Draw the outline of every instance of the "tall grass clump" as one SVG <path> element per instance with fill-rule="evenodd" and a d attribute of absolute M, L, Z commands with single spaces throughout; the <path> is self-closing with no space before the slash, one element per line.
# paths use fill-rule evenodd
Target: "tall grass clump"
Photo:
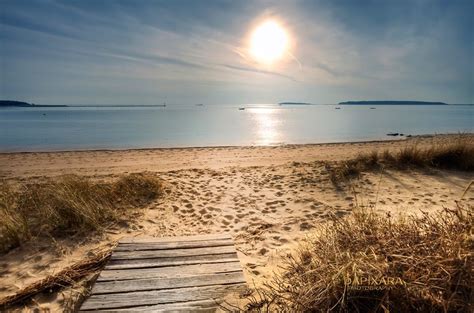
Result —
<path fill-rule="evenodd" d="M 43 236 L 59 237 L 96 230 L 100 230 L 126 216 L 134 209 L 149 203 L 161 195 L 161 182 L 154 176 L 142 174 L 131 174 L 109 182 L 94 182 L 88 179 L 74 175 L 69 175 L 39 183 L 27 184 L 15 187 L 5 182 L 1 183 L 0 192 L 0 251 L 3 252 L 19 245 L 28 239 Z"/>
<path fill-rule="evenodd" d="M 24 214 L 21 214 L 17 209 L 16 203 L 18 199 L 18 194 L 11 186 L 4 182 L 0 182 L 0 253 L 9 250 L 9 248 L 17 246 L 26 239 L 28 232 L 28 226 Z"/>
<path fill-rule="evenodd" d="M 402 169 L 411 168 L 427 168 L 450 169 L 465 171 L 474 171 L 474 137 L 470 136 L 460 136 L 448 142 L 444 143 L 434 143 L 428 147 L 415 144 L 410 144 L 397 151 L 392 151 L 386 150 L 382 152 L 374 151 L 358 155 L 355 159 L 347 160 L 333 165 L 327 164 L 331 181 L 337 186 L 338 182 L 354 178 L 358 176 L 364 171 L 376 170 L 384 168 Z"/>
<path fill-rule="evenodd" d="M 397 218 L 381 215 L 370 210 L 358 209 L 351 215 L 342 219 L 335 217 L 331 223 L 319 227 L 299 249 L 296 253 L 285 260 L 281 273 L 275 275 L 264 287 L 258 288 L 251 298 L 246 310 L 256 312 L 413 312 L 472 312 L 474 285 L 473 267 L 474 239 L 473 235 L 474 208 L 466 205 L 450 210 L 446 209 L 433 215 L 425 213 L 421 216 L 408 216 Z"/>

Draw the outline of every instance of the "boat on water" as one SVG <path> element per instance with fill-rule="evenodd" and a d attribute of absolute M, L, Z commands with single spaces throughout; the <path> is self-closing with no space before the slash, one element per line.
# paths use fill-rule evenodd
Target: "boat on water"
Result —
<path fill-rule="evenodd" d="M 239 110 L 245 110 L 245 107 L 239 107 Z"/>
<path fill-rule="evenodd" d="M 342 109 L 340 107 L 336 107 L 335 109 Z"/>

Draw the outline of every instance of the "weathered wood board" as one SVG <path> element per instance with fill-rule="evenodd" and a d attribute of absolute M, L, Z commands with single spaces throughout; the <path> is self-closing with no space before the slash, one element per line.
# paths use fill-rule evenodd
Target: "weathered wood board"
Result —
<path fill-rule="evenodd" d="M 109 261 L 93 286 L 90 297 L 82 305 L 81 312 L 98 311 L 183 312 L 213 312 L 218 308 L 223 298 L 230 293 L 236 293 L 245 288 L 245 280 L 232 239 L 229 235 L 224 234 L 181 237 L 155 238 L 130 238 L 121 240 L 112 255 Z"/>

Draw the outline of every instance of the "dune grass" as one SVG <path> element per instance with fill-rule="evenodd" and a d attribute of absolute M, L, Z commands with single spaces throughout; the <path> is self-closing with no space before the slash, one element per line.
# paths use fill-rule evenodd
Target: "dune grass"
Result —
<path fill-rule="evenodd" d="M 64 176 L 44 182 L 14 186 L 6 182 L 0 183 L 0 252 L 5 252 L 33 238 L 47 236 L 56 238 L 94 231 L 100 231 L 117 221 L 130 215 L 134 208 L 144 206 L 160 196 L 162 188 L 160 180 L 153 176 L 144 174 L 131 174 L 109 182 L 94 182 L 88 179 L 74 175 Z"/>
<path fill-rule="evenodd" d="M 382 152 L 377 151 L 361 154 L 354 159 L 341 162 L 335 165 L 327 163 L 326 167 L 329 172 L 331 181 L 336 185 L 342 181 L 357 177 L 364 171 L 386 169 L 429 168 L 450 169 L 465 171 L 474 171 L 474 138 L 471 136 L 465 136 L 461 135 L 446 143 L 436 143 L 429 147 L 421 147 L 415 144 L 410 144 L 398 151 L 392 151 L 386 150 Z"/>
<path fill-rule="evenodd" d="M 472 312 L 474 278 L 473 273 L 474 242 L 473 233 L 474 211 L 472 206 L 459 206 L 452 210 L 447 209 L 434 215 L 424 214 L 420 217 L 410 216 L 395 218 L 378 214 L 370 210 L 358 209 L 350 216 L 343 218 L 334 217 L 332 223 L 320 226 L 308 239 L 307 243 L 301 245 L 295 255 L 290 256 L 286 259 L 281 273 L 277 274 L 261 288 L 254 292 L 246 309 L 251 312 L 463 312 Z"/>

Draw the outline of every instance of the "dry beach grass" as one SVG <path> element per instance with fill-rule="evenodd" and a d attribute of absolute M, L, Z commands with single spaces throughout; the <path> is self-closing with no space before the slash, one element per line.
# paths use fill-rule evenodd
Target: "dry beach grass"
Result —
<path fill-rule="evenodd" d="M 5 252 L 20 245 L 24 242 L 39 237 L 62 237 L 78 234 L 87 235 L 90 231 L 102 231 L 109 225 L 122 219 L 130 218 L 130 212 L 139 207 L 143 206 L 159 197 L 161 193 L 161 182 L 154 176 L 142 174 L 133 174 L 121 177 L 111 182 L 93 182 L 83 177 L 75 175 L 68 175 L 38 183 L 23 184 L 19 186 L 13 186 L 5 182 L 0 185 L 0 252 Z"/>
<path fill-rule="evenodd" d="M 334 166 L 328 163 L 327 167 L 331 174 L 331 180 L 336 185 L 341 181 L 356 177 L 363 171 L 387 169 L 387 168 L 396 169 L 418 168 L 425 169 L 433 168 L 444 169 L 452 169 L 464 171 L 474 171 L 474 138 L 466 135 L 461 135 L 451 141 L 440 143 L 433 143 L 429 146 L 419 146 L 416 142 L 405 146 L 396 151 L 392 151 L 388 150 L 380 151 L 375 150 L 370 153 L 361 153 L 356 158 L 343 161 Z"/>
<path fill-rule="evenodd" d="M 444 210 L 433 215 L 426 213 L 421 216 L 401 216 L 396 218 L 379 214 L 370 209 L 358 208 L 350 216 L 343 218 L 334 217 L 332 221 L 319 227 L 309 235 L 307 242 L 299 247 L 295 255 L 288 256 L 284 263 L 282 272 L 267 282 L 252 295 L 247 310 L 261 312 L 429 312 L 472 312 L 474 272 L 473 266 L 474 258 L 474 207 L 466 205 Z"/>

